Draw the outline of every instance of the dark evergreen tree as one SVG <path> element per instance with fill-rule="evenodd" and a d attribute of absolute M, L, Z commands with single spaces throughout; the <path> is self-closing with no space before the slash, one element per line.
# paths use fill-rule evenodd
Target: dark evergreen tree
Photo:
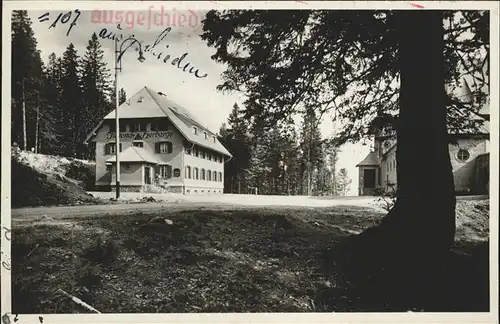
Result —
<path fill-rule="evenodd" d="M 228 123 L 219 132 L 222 141 L 233 155 L 233 157 L 225 166 L 225 187 L 226 192 L 237 193 L 241 193 L 243 189 L 247 186 L 246 181 L 246 174 L 245 170 L 248 168 L 250 159 L 250 146 L 248 134 L 248 121 L 246 120 L 242 110 L 237 104 L 234 104 L 232 111 L 228 118 Z"/>
<path fill-rule="evenodd" d="M 37 152 L 45 154 L 57 154 L 60 150 L 61 130 L 65 128 L 58 110 L 59 106 L 60 92 L 61 69 L 57 62 L 56 54 L 52 53 L 49 57 L 48 65 L 44 71 L 43 88 L 41 94 L 39 116 L 39 121 L 37 129 L 38 138 L 37 143 Z"/>
<path fill-rule="evenodd" d="M 112 85 L 112 87 L 110 91 L 109 102 L 109 109 L 108 114 L 111 110 L 112 112 L 115 108 L 115 83 L 113 80 Z M 127 100 L 127 96 L 126 91 L 122 88 L 120 88 L 119 93 L 119 105 L 123 104 Z"/>
<path fill-rule="evenodd" d="M 40 92 L 43 87 L 43 65 L 35 36 L 31 26 L 32 23 L 25 10 L 15 10 L 12 14 L 12 60 L 11 83 L 11 137 L 13 142 L 17 142 L 21 148 L 30 149 L 35 147 L 37 116 L 40 117 L 39 112 Z"/>
<path fill-rule="evenodd" d="M 81 136 L 80 127 L 82 120 L 82 92 L 79 62 L 79 57 L 74 46 L 71 42 L 63 54 L 62 63 L 63 73 L 61 83 L 61 95 L 59 111 L 62 115 L 62 120 L 65 127 L 62 139 L 61 145 L 63 149 L 63 155 L 69 157 L 76 157 L 78 148 L 83 141 Z"/>
<path fill-rule="evenodd" d="M 346 196 L 348 192 L 350 186 L 352 182 L 352 180 L 349 176 L 346 168 L 341 168 L 338 173 L 336 179 L 336 181 L 337 191 L 339 195 Z"/>
<path fill-rule="evenodd" d="M 81 83 L 83 100 L 81 104 L 82 110 L 80 111 L 77 130 L 77 155 L 89 157 L 89 147 L 83 144 L 85 138 L 88 134 L 109 111 L 110 103 L 108 99 L 111 93 L 110 79 L 110 74 L 108 69 L 104 60 L 104 52 L 98 39 L 96 33 L 93 33 L 90 39 L 84 56 L 82 60 Z"/>
<path fill-rule="evenodd" d="M 338 136 L 339 143 L 359 139 L 367 135 L 371 121 L 379 114 L 393 113 L 398 145 L 397 153 L 398 193 L 397 203 L 381 223 L 346 242 L 337 266 L 343 266 L 353 283 L 362 284 L 365 277 L 376 278 L 386 290 L 392 289 L 400 308 L 427 305 L 427 309 L 444 304 L 439 295 L 432 292 L 444 280 L 443 270 L 447 255 L 454 241 L 455 225 L 455 199 L 452 170 L 448 150 L 447 126 L 473 130 L 477 125 L 464 112 L 471 109 L 479 110 L 480 104 L 468 108 L 458 103 L 454 94 L 446 91 L 445 85 L 451 88 L 459 82 L 463 70 L 474 79 L 473 94 L 481 99 L 490 82 L 482 67 L 489 62 L 489 11 L 370 11 L 366 10 L 282 11 L 236 11 L 210 11 L 204 23 L 202 38 L 217 49 L 212 59 L 227 65 L 220 90 L 243 90 L 249 101 L 259 103 L 246 109 L 254 121 L 261 120 L 272 123 L 294 112 L 306 103 L 320 113 L 333 109 L 338 119 L 344 122 L 344 128 Z M 427 162 L 421 164 L 418 155 L 427 151 Z M 419 236 L 426 232 L 425 241 Z"/>
<path fill-rule="evenodd" d="M 302 194 L 309 195 L 313 195 L 314 175 L 319 169 L 323 167 L 323 151 L 321 134 L 319 128 L 319 124 L 320 120 L 316 117 L 316 114 L 312 107 L 309 107 L 304 114 L 301 132 L 301 141 L 302 163 L 301 167 L 302 173 L 302 188 L 303 186 Z"/>

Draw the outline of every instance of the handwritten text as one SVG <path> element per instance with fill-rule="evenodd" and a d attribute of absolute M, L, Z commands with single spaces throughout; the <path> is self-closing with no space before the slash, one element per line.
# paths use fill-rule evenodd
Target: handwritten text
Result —
<path fill-rule="evenodd" d="M 73 12 L 69 10 L 69 12 L 62 14 L 64 13 L 59 13 L 59 14 L 55 20 L 49 27 L 49 29 L 56 27 L 57 24 L 60 20 L 61 24 L 66 24 L 71 18 Z M 75 10 L 74 11 L 75 15 L 73 20 L 70 25 L 67 31 L 66 36 L 68 36 L 74 26 L 75 26 L 77 21 L 81 14 L 81 12 L 77 9 Z M 44 22 L 50 20 L 49 16 L 49 12 L 47 12 L 42 15 L 38 17 L 39 22 Z"/>
<path fill-rule="evenodd" d="M 189 53 L 186 52 L 180 56 L 175 56 L 171 60 L 172 56 L 169 54 L 164 54 L 161 46 L 158 46 L 166 37 L 171 31 L 171 27 L 168 27 L 160 33 L 153 44 L 150 44 L 143 47 L 145 53 L 151 53 L 158 60 L 162 60 L 164 64 L 168 62 L 173 66 L 175 66 L 184 72 L 188 72 L 195 75 L 198 78 L 205 78 L 209 75 L 207 73 L 200 75 L 199 69 L 194 66 L 190 66 L 191 63 L 184 61 Z M 121 48 L 123 43 L 120 46 L 121 51 L 118 56 L 119 61 L 126 51 L 133 46 L 138 44 L 141 48 L 143 43 L 136 39 L 132 36 L 125 39 L 123 42 L 130 41 L 124 49 Z M 118 35 L 104 28 L 99 33 L 99 37 L 105 39 L 109 39 L 121 41 L 123 38 L 123 34 Z M 164 49 L 168 49 L 170 45 L 165 43 Z M 122 28 L 117 25 L 118 30 Z M 135 50 L 138 50 L 137 46 Z"/>

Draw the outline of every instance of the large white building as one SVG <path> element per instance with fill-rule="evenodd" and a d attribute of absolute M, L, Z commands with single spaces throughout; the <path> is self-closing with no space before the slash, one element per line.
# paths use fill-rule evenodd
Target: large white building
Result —
<path fill-rule="evenodd" d="M 144 87 L 118 108 L 120 124 L 119 128 L 120 138 L 119 156 L 120 164 L 120 190 L 125 191 L 154 192 L 163 191 L 191 194 L 223 193 L 224 183 L 224 165 L 232 156 L 219 141 L 216 135 L 201 124 L 185 109 L 171 101 L 163 94 Z M 115 135 L 116 129 L 115 112 L 113 109 L 88 136 L 87 141 L 95 142 L 96 170 L 96 187 L 114 191 L 116 187 L 116 146 Z"/>

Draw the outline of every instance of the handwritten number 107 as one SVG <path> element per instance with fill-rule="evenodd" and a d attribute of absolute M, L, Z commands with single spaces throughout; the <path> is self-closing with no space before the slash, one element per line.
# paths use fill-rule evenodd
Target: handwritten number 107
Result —
<path fill-rule="evenodd" d="M 55 20 L 49 27 L 49 29 L 55 27 L 59 21 L 63 24 L 66 24 L 71 18 L 73 12 L 71 11 L 70 11 L 66 13 L 60 13 Z M 74 9 L 75 16 L 68 29 L 66 36 L 68 36 L 71 30 L 76 24 L 77 21 L 81 14 L 81 13 L 77 8 L 75 11 Z M 48 13 L 45 14 L 39 17 L 39 20 L 42 22 L 46 20 L 48 20 Z"/>

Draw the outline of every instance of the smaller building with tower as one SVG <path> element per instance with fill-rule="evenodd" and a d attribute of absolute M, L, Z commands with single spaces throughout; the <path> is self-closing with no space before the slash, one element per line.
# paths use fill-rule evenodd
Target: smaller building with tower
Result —
<path fill-rule="evenodd" d="M 457 194 L 489 194 L 489 188 L 489 99 L 486 104 L 482 105 L 478 113 L 471 114 L 468 118 L 481 120 L 482 124 L 476 132 L 466 132 L 455 130 L 449 131 L 449 151 L 454 177 L 455 190 Z M 370 134 L 374 139 L 374 144 L 372 149 L 364 159 L 356 165 L 359 171 L 359 196 L 370 196 L 382 192 L 389 192 L 397 189 L 396 133 L 391 124 L 391 116 L 385 116 L 376 118 L 370 130 Z M 471 97 L 471 93 L 465 78 L 462 84 L 462 90 L 466 93 L 460 97 L 465 97 L 465 102 L 472 103 L 476 100 Z M 426 152 L 422 152 L 422 163 L 425 163 L 425 156 Z"/>

